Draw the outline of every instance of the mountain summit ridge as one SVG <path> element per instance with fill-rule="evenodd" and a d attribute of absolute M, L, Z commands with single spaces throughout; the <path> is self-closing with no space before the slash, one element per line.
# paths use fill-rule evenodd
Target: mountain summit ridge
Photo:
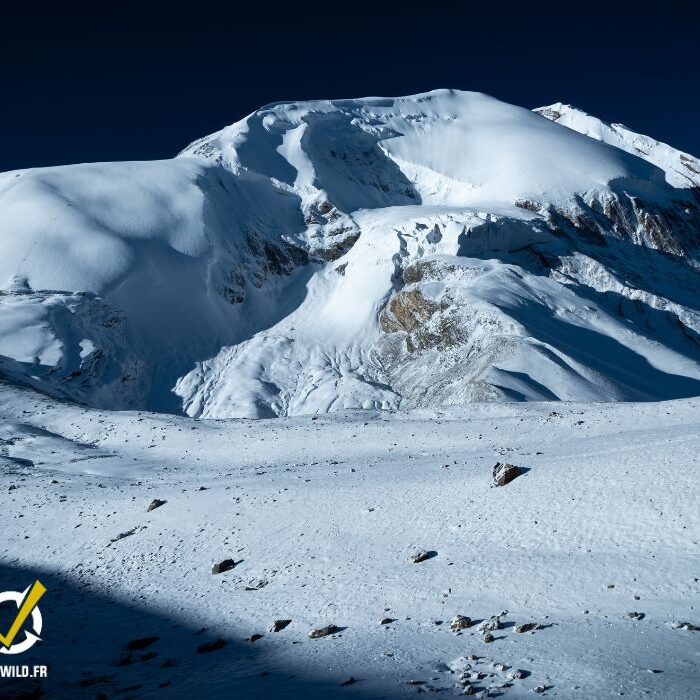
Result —
<path fill-rule="evenodd" d="M 273 103 L 188 146 L 173 160 L 39 168 L 0 174 L 0 278 L 9 282 L 0 296 L 0 370 L 6 378 L 100 407 L 182 411 L 197 417 L 264 417 L 357 408 L 441 407 L 481 400 L 652 400 L 700 395 L 700 161 L 667 145 L 559 103 L 530 111 L 478 93 L 441 90 L 408 97 Z"/>

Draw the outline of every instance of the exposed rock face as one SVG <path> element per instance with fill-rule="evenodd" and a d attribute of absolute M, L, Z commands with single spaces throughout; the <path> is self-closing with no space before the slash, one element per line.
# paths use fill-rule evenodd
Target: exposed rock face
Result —
<path fill-rule="evenodd" d="M 298 244 L 285 241 L 275 244 L 261 236 L 251 232 L 246 238 L 245 244 L 239 254 L 242 261 L 232 268 L 227 270 L 220 264 L 221 281 L 218 285 L 219 292 L 229 303 L 240 304 L 245 301 L 247 284 L 259 290 L 273 276 L 289 276 L 298 268 L 309 263 L 309 253 Z"/>
<path fill-rule="evenodd" d="M 314 254 L 323 261 L 329 262 L 334 261 L 344 256 L 354 245 L 358 240 L 360 236 L 359 232 L 351 229 L 348 231 L 340 231 L 332 237 L 324 241 L 324 246 L 314 250 Z"/>
<path fill-rule="evenodd" d="M 430 300 L 417 287 L 403 290 L 391 299 L 389 303 L 381 313 L 379 319 L 381 329 L 387 333 L 404 333 L 406 349 L 409 353 L 418 353 L 433 348 L 441 350 L 456 345 L 462 336 L 459 324 L 450 317 L 448 303 L 439 304 Z M 449 311 L 443 315 L 437 315 L 443 310 Z"/>

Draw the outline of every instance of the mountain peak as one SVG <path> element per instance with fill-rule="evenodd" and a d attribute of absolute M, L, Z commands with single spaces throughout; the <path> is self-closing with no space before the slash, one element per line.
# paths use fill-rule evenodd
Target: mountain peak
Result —
<path fill-rule="evenodd" d="M 274 103 L 187 147 L 176 159 L 155 162 L 96 164 L 27 170 L 0 175 L 0 279 L 23 279 L 0 295 L 0 370 L 7 377 L 68 398 L 107 408 L 151 408 L 208 417 L 289 415 L 352 408 L 386 409 L 459 405 L 472 401 L 661 399 L 700 394 L 700 307 L 695 293 L 700 262 L 700 203 L 697 160 L 666 145 L 560 103 L 531 112 L 480 93 L 438 90 L 412 96 Z"/>

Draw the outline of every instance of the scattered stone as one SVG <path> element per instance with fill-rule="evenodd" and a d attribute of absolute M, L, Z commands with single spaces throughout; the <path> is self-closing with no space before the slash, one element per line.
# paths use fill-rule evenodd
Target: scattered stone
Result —
<path fill-rule="evenodd" d="M 546 686 L 541 685 L 537 685 L 533 690 L 534 693 L 541 694 L 545 693 L 547 689 Z"/>
<path fill-rule="evenodd" d="M 123 532 L 119 534 L 115 537 L 110 540 L 111 543 L 114 543 L 132 535 L 136 533 L 137 528 L 133 528 L 133 529 Z"/>
<path fill-rule="evenodd" d="M 437 552 L 434 551 L 418 550 L 409 557 L 411 562 L 416 563 L 420 563 L 437 556 Z"/>
<path fill-rule="evenodd" d="M 537 623 L 523 623 L 525 624 L 517 625 L 514 629 L 515 632 L 520 634 L 529 632 L 538 629 L 540 625 Z"/>
<path fill-rule="evenodd" d="M 258 633 L 254 633 L 249 637 L 247 641 L 254 642 L 258 641 L 259 639 L 263 638 L 264 635 Z"/>
<path fill-rule="evenodd" d="M 312 629 L 308 634 L 309 638 L 314 639 L 320 638 L 335 634 L 340 631 L 340 628 L 333 624 L 327 626 L 322 628 Z"/>
<path fill-rule="evenodd" d="M 283 630 L 291 623 L 292 619 L 281 619 L 273 622 L 270 628 L 270 632 L 274 633 L 279 632 Z"/>
<path fill-rule="evenodd" d="M 392 623 L 397 620 L 393 618 L 386 617 L 381 619 L 379 624 L 382 625 L 387 625 Z"/>
<path fill-rule="evenodd" d="M 627 615 L 630 618 L 636 620 L 640 620 L 644 619 L 645 615 L 645 613 L 637 612 L 628 612 Z"/>
<path fill-rule="evenodd" d="M 232 569 L 236 566 L 236 562 L 232 559 L 226 559 L 217 564 L 212 567 L 212 574 L 218 574 L 223 573 Z"/>
<path fill-rule="evenodd" d="M 259 590 L 268 585 L 268 581 L 265 579 L 250 579 L 245 586 L 245 591 L 252 591 Z"/>
<path fill-rule="evenodd" d="M 521 680 L 531 675 L 527 671 L 520 669 L 514 669 L 509 673 L 509 677 L 514 680 Z"/>
<path fill-rule="evenodd" d="M 653 674 L 657 674 L 662 673 L 662 670 L 656 669 L 647 669 L 648 672 Z"/>
<path fill-rule="evenodd" d="M 216 651 L 222 648 L 227 644 L 226 640 L 222 639 L 218 639 L 211 642 L 204 643 L 197 647 L 196 652 L 200 654 L 204 653 L 208 653 Z"/>
<path fill-rule="evenodd" d="M 486 643 L 490 643 L 494 641 L 495 639 L 493 635 L 489 633 L 486 633 L 483 637 L 483 641 Z"/>
<path fill-rule="evenodd" d="M 501 463 L 499 462 L 494 465 L 492 473 L 493 479 L 493 485 L 497 487 L 504 486 L 511 482 L 516 478 L 521 475 L 522 470 L 518 467 L 508 463 Z"/>
<path fill-rule="evenodd" d="M 135 651 L 144 649 L 150 646 L 160 639 L 158 638 L 160 637 L 155 636 L 151 637 L 146 637 L 132 640 L 127 644 L 126 649 L 129 651 Z"/>
<path fill-rule="evenodd" d="M 688 622 L 676 622 L 671 626 L 676 629 L 681 629 L 687 631 L 700 631 L 700 627 Z"/>
<path fill-rule="evenodd" d="M 608 584 L 607 587 L 609 589 L 614 589 L 615 587 L 615 585 L 613 584 Z"/>
<path fill-rule="evenodd" d="M 338 685 L 342 686 L 348 686 L 353 684 L 357 682 L 358 681 L 352 676 L 347 679 L 343 681 Z"/>
<path fill-rule="evenodd" d="M 457 614 L 451 621 L 450 624 L 450 629 L 453 631 L 460 631 L 468 628 L 472 625 L 472 621 L 469 617 Z"/>
<path fill-rule="evenodd" d="M 484 621 L 479 625 L 478 630 L 483 633 L 498 630 L 502 628 L 502 622 L 501 618 L 507 615 L 507 611 L 503 611 L 497 615 L 493 616 L 492 615 L 489 619 Z"/>
<path fill-rule="evenodd" d="M 167 501 L 165 500 L 157 499 L 157 498 L 152 501 L 148 507 L 146 512 L 150 512 L 158 508 L 167 503 Z"/>

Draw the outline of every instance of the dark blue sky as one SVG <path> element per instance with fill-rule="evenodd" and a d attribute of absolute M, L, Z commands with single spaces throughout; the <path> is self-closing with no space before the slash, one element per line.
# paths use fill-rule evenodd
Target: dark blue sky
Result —
<path fill-rule="evenodd" d="M 691 1 L 585 3 L 566 3 L 503 3 L 483 1 L 476 7 L 467 2 L 371 3 L 254 2 L 248 3 L 191 3 L 188 10 L 155 10 L 139 4 L 95 2 L 80 10 L 57 2 L 48 10 L 4 10 L 0 28 L 0 135 L 0 170 L 76 162 L 170 157 L 191 141 L 236 120 L 265 103 L 288 99 L 325 98 L 410 94 L 439 87 L 479 90 L 528 108 L 563 100 L 700 156 L 700 91 L 699 12 Z"/>

